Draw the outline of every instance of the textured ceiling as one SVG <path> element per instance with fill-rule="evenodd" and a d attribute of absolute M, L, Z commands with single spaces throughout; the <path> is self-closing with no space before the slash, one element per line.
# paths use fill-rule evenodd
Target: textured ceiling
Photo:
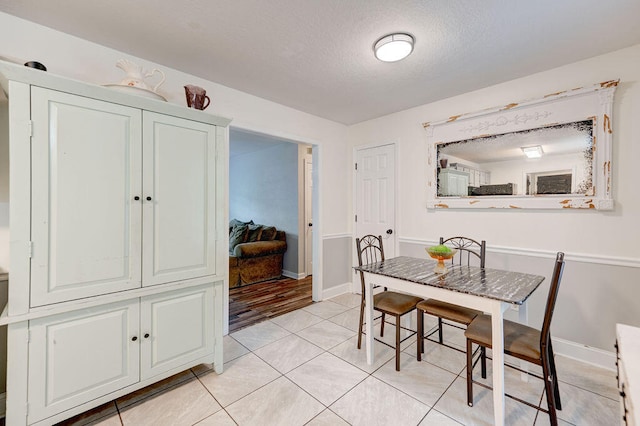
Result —
<path fill-rule="evenodd" d="M 232 1 L 196 0 L 170 1 L 144 0 L 0 0 L 1 11 L 282 104 L 345 124 L 352 124 L 640 43 L 640 0 L 483 0 L 236 0 Z M 381 36 L 394 31 L 407 32 L 416 37 L 413 55 L 398 63 L 382 63 L 373 58 L 372 45 Z"/>

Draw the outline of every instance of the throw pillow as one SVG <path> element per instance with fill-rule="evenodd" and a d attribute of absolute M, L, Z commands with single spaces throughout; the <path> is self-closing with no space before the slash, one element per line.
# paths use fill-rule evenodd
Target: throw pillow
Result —
<path fill-rule="evenodd" d="M 260 241 L 270 241 L 274 240 L 277 232 L 276 228 L 272 226 L 263 226 L 262 231 L 262 233 L 260 237 Z"/>
<path fill-rule="evenodd" d="M 229 251 L 231 252 L 234 250 L 235 246 L 246 241 L 247 236 L 248 232 L 248 225 L 237 225 L 233 227 L 229 237 Z"/>
<path fill-rule="evenodd" d="M 249 225 L 254 223 L 253 220 L 251 220 L 247 222 L 243 222 L 238 220 L 234 218 L 229 222 L 229 226 L 230 232 L 235 226 L 242 225 Z"/>
<path fill-rule="evenodd" d="M 260 239 L 262 232 L 263 226 L 259 224 L 249 224 L 248 227 L 248 233 L 247 242 L 251 242 L 260 241 Z"/>

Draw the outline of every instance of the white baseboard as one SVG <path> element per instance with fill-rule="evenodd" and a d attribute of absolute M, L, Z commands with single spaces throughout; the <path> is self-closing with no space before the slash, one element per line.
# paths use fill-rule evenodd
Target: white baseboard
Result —
<path fill-rule="evenodd" d="M 352 292 L 352 283 L 348 282 L 337 286 L 332 287 L 328 289 L 322 289 L 322 300 L 326 300 L 340 295 Z"/>
<path fill-rule="evenodd" d="M 286 270 L 282 270 L 282 275 L 286 277 L 298 280 L 306 277 L 306 273 L 297 273 Z"/>
<path fill-rule="evenodd" d="M 2 393 L 1 395 L 0 393 L 0 418 L 5 417 L 6 411 L 6 393 Z"/>
<path fill-rule="evenodd" d="M 615 371 L 616 356 L 615 353 L 558 338 L 552 338 L 553 344 L 553 349 L 555 354 L 564 356 L 595 365 L 602 368 Z"/>

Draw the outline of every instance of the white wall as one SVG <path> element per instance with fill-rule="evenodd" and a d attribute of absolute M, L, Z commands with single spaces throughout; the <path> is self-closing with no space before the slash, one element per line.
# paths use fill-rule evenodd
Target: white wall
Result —
<path fill-rule="evenodd" d="M 539 259 L 550 259 L 556 251 L 566 251 L 568 260 L 552 330 L 555 337 L 612 352 L 614 337 L 614 324 L 620 321 L 640 326 L 640 244 L 640 225 L 640 200 L 638 189 L 640 172 L 640 44 L 632 47 L 548 71 L 532 75 L 355 125 L 349 128 L 349 139 L 351 146 L 390 140 L 398 140 L 399 214 L 397 227 L 400 239 L 400 253 L 405 255 L 411 246 L 423 246 L 441 236 L 466 235 L 478 239 L 486 239 L 490 251 L 504 253 L 488 266 L 505 267 L 540 264 Z M 618 78 L 621 80 L 615 96 L 613 123 L 612 181 L 615 210 L 611 212 L 583 211 L 565 211 L 427 210 L 425 185 L 427 173 L 426 137 L 421 123 L 437 121 L 456 115 L 543 96 L 547 94 Z M 536 296 L 528 312 L 542 311 L 541 297 Z M 553 262 L 546 260 L 543 267 L 550 269 Z M 538 270 L 540 274 L 550 275 L 551 271 Z M 595 267 L 599 273 L 588 273 Z"/>
<path fill-rule="evenodd" d="M 229 167 L 229 217 L 244 221 L 252 220 L 258 224 L 273 226 L 287 233 L 287 250 L 284 255 L 283 270 L 298 274 L 301 265 L 298 265 L 298 252 L 299 228 L 298 217 L 299 209 L 298 188 L 298 144 L 283 142 L 268 148 L 237 155 L 230 158 Z"/>

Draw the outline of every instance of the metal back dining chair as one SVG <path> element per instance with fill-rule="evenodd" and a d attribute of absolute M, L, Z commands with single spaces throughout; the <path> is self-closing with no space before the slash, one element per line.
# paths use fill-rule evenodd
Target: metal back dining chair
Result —
<path fill-rule="evenodd" d="M 373 295 L 373 309 L 381 313 L 381 322 L 380 337 L 384 336 L 385 315 L 392 315 L 395 319 L 396 336 L 395 345 L 391 345 L 379 339 L 375 340 L 395 349 L 396 353 L 396 370 L 400 372 L 400 349 L 401 343 L 415 334 L 415 331 L 409 330 L 411 333 L 403 339 L 400 339 L 401 329 L 408 330 L 400 325 L 400 320 L 402 316 L 416 309 L 416 305 L 422 298 L 386 290 L 386 288 L 381 292 Z M 367 235 L 360 238 L 356 238 L 356 244 L 359 266 L 381 261 L 384 261 L 384 250 L 381 236 Z M 360 310 L 360 315 L 357 346 L 360 350 L 363 331 L 364 321 L 365 299 L 366 283 L 365 285 L 364 273 L 360 270 L 361 288 L 362 294 Z"/>
<path fill-rule="evenodd" d="M 548 414 L 552 425 L 557 425 L 556 410 L 562 409 L 550 332 L 550 327 L 564 267 L 564 253 L 558 252 L 556 258 L 542 326 L 540 330 L 515 322 L 504 320 L 504 353 L 542 367 L 543 377 L 530 373 L 544 381 L 547 404 L 547 410 L 511 395 L 506 395 L 516 400 Z M 492 348 L 492 333 L 491 316 L 482 314 L 476 317 L 467 328 L 465 332 L 467 352 L 467 397 L 469 406 L 473 406 L 473 391 L 472 387 L 474 383 L 488 388 L 486 384 L 473 381 L 473 356 L 471 348 L 474 343 L 484 348 Z M 480 355 L 486 371 L 486 352 L 482 351 Z"/>
<path fill-rule="evenodd" d="M 462 329 L 470 323 L 477 315 L 482 314 L 482 312 L 472 309 L 434 299 L 429 299 L 421 301 L 417 304 L 418 314 L 418 323 L 417 358 L 419 362 L 424 351 L 424 339 L 433 340 L 429 338 L 437 331 L 438 333 L 438 343 L 460 351 L 460 349 L 445 344 L 443 337 L 443 325 L 450 325 Z M 446 239 L 440 236 L 440 243 L 458 251 L 452 259 L 453 264 L 463 265 L 478 264 L 481 268 L 485 268 L 485 260 L 486 242 L 483 240 L 480 242 L 470 238 L 458 236 Z M 438 321 L 437 328 L 424 335 L 424 314 L 429 314 L 437 317 Z"/>

